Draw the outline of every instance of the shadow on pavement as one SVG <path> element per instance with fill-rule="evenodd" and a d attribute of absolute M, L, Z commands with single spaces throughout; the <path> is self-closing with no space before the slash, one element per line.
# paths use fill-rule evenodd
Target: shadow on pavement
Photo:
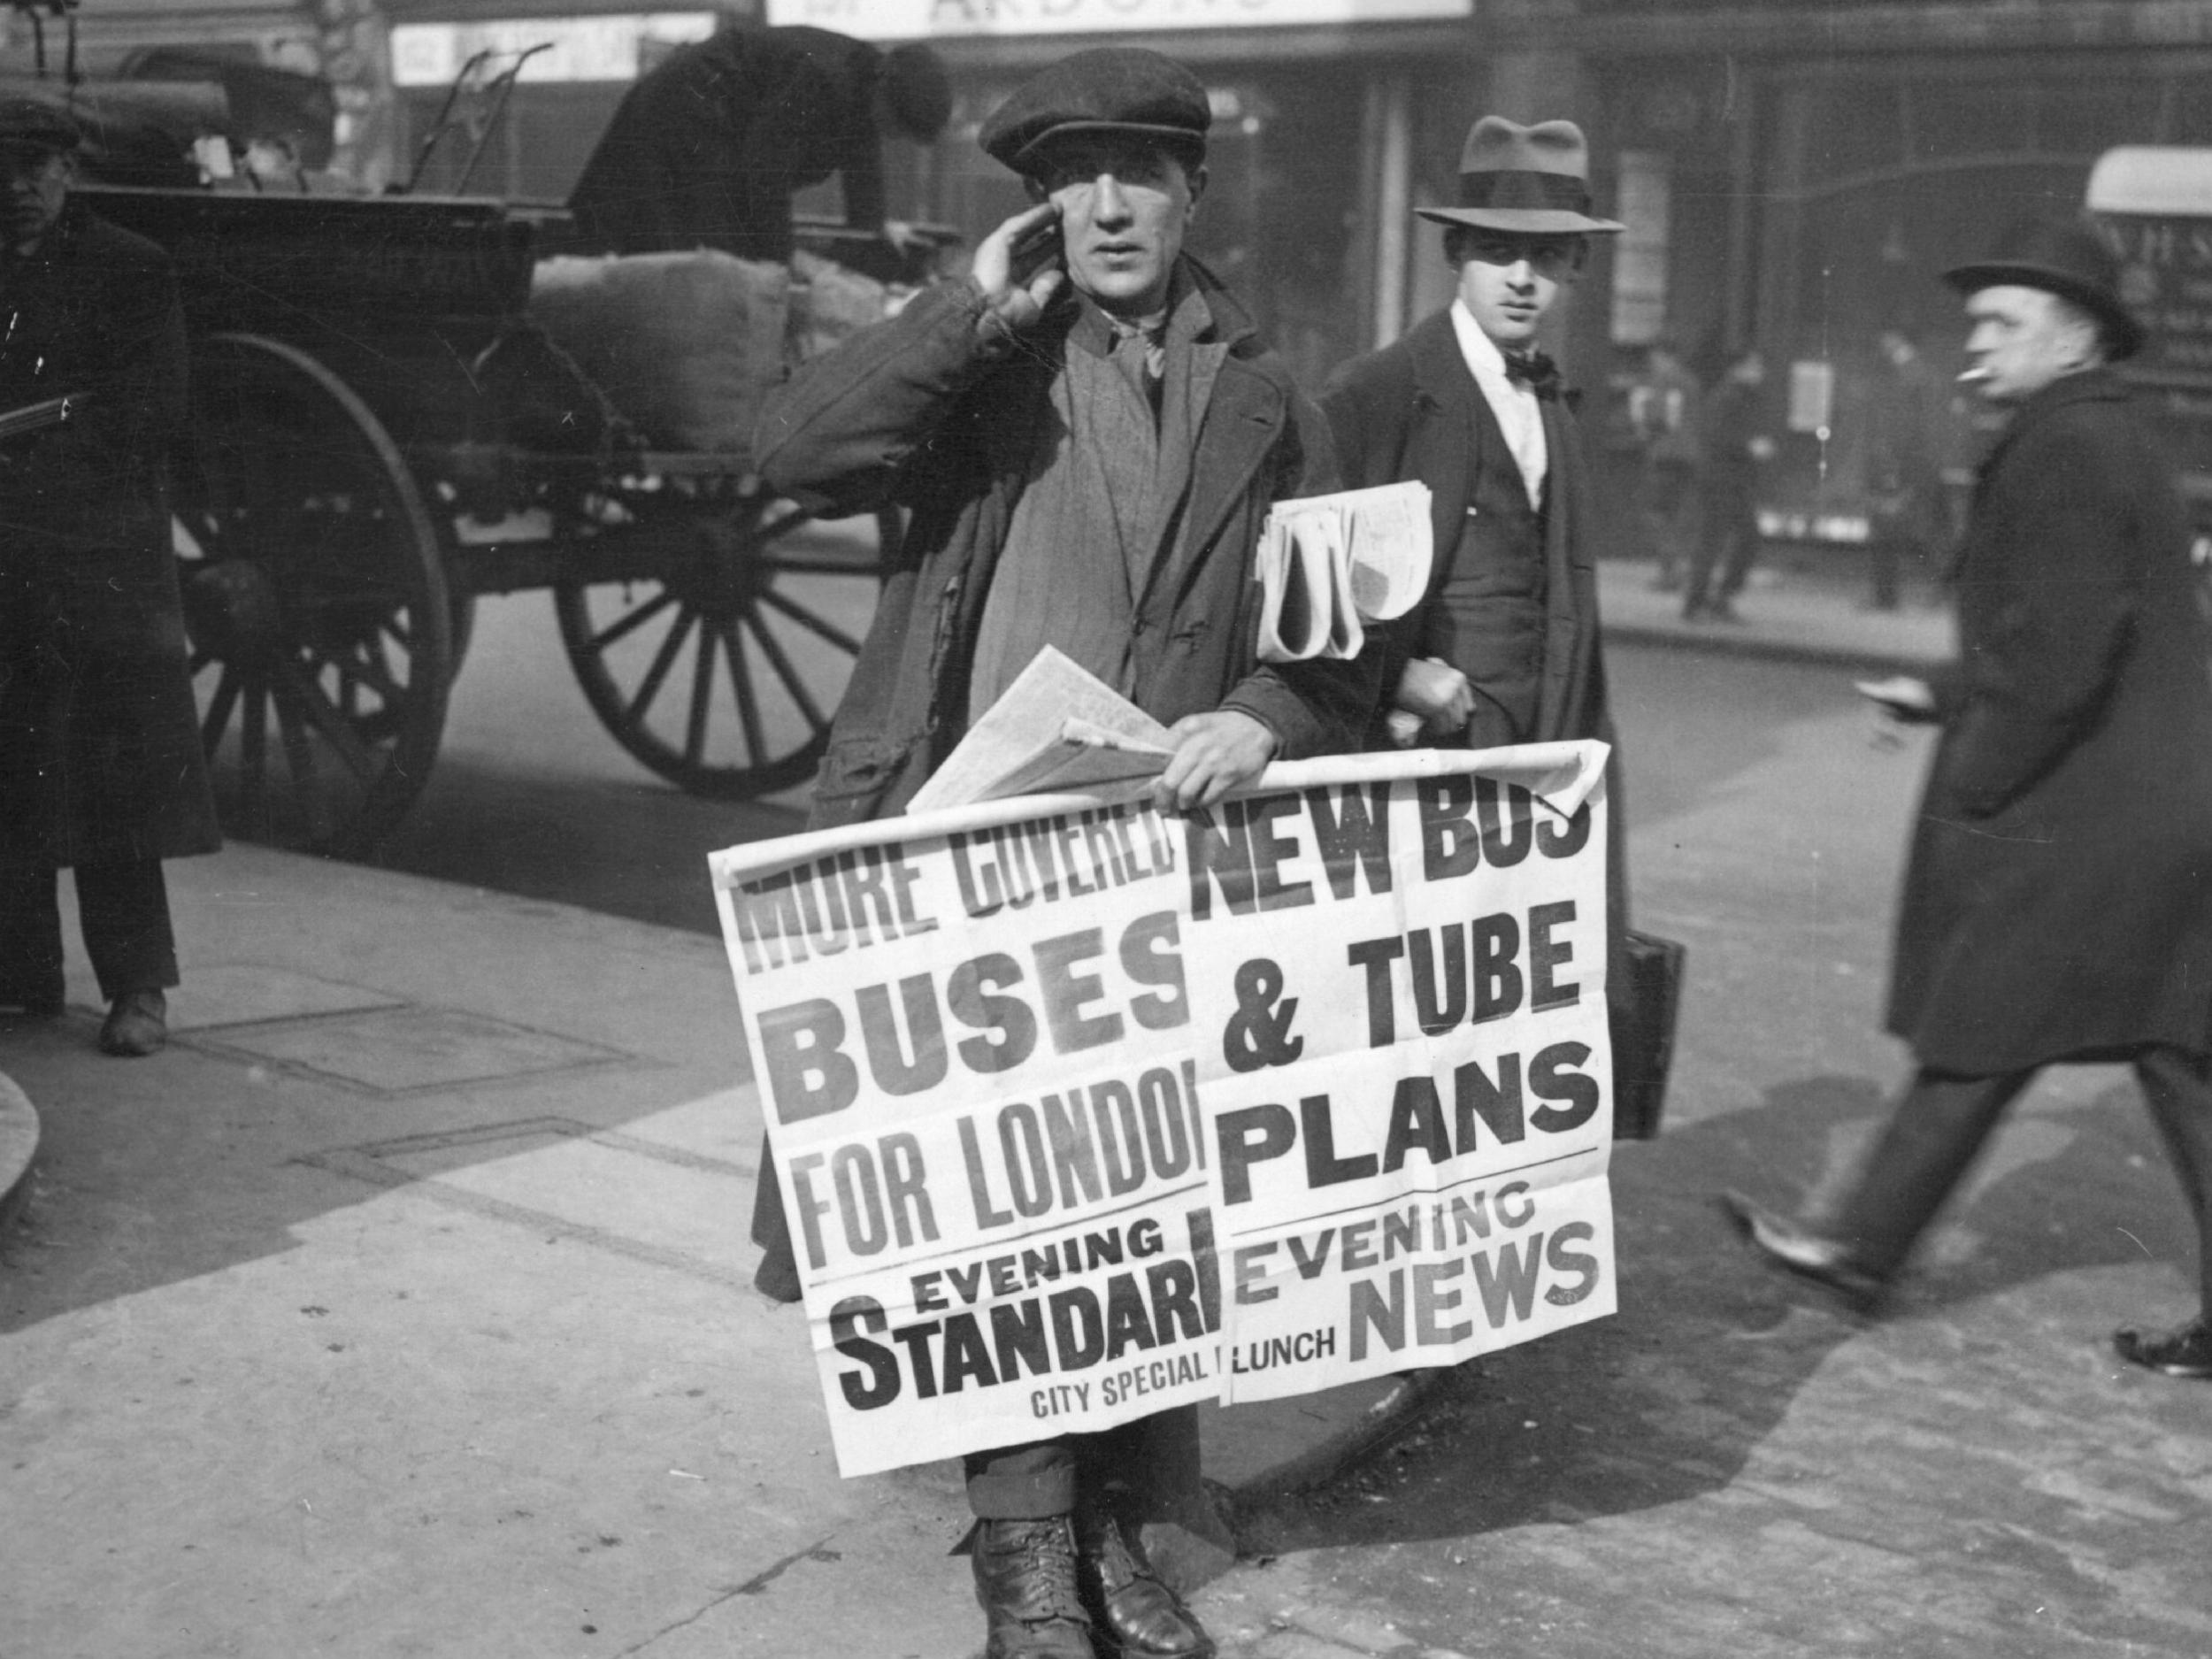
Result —
<path fill-rule="evenodd" d="M 1836 1137 L 1856 1141 L 1886 1108 L 1883 1093 L 1864 1078 L 1824 1076 L 1771 1089 L 1764 1107 L 1672 1131 L 1653 1144 L 1619 1148 L 1614 1166 L 1620 1314 L 1466 1364 L 1397 1440 L 1332 1483 L 1241 1521 L 1256 1555 L 1471 1537 L 1539 1525 L 1570 1525 L 1678 1504 L 1734 1485 L 1816 1372 L 1867 1327 L 1816 1288 L 1758 1265 L 1717 1210 L 1716 1195 L 1735 1187 L 1788 1206 L 1820 1176 L 1820 1150 Z M 1947 1329 L 1955 1313 L 2055 1276 L 2158 1260 L 2192 1265 L 2194 1242 L 2154 1133 L 2128 1084 L 2078 1107 L 2008 1120 L 1989 1164 L 2041 1150 L 1954 1203 L 1898 1293 L 1887 1319 Z M 2122 1317 L 2173 1318 L 2185 1309 L 2105 1309 L 2092 1285 L 2035 1293 L 2023 1363 L 2062 1372 Z M 1937 1340 L 1944 1388 L 2008 1405 L 2007 1375 L 1990 1354 L 1952 1355 Z"/>

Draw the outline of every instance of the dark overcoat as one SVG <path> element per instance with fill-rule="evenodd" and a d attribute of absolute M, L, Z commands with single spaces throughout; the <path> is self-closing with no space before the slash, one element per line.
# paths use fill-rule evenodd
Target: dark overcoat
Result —
<path fill-rule="evenodd" d="M 1076 307 L 1064 303 L 1014 347 L 977 331 L 983 304 L 972 283 L 941 287 L 804 368 L 764 407 L 755 449 L 761 474 L 776 491 L 831 515 L 866 512 L 895 501 L 911 511 L 900 554 L 884 583 L 872 630 L 838 710 L 814 798 L 817 828 L 896 814 L 958 741 L 977 628 L 1042 424 L 1054 419 L 1049 392 Z M 1281 759 L 1356 750 L 1381 683 L 1374 659 L 1268 664 L 1256 661 L 1259 588 L 1253 571 L 1261 526 L 1273 501 L 1334 487 L 1327 427 L 1278 358 L 1262 345 L 1244 309 L 1195 261 L 1185 260 L 1214 321 L 1198 344 L 1225 348 L 1198 434 L 1179 532 L 1134 603 L 1133 701 L 1163 724 L 1218 708 L 1247 712 L 1276 733 Z"/>
<path fill-rule="evenodd" d="M 985 603 L 1043 424 L 1055 419 L 1050 392 L 1077 310 L 1065 302 L 1018 342 L 979 325 L 985 305 L 973 283 L 939 287 L 803 368 L 764 408 L 756 442 L 757 464 L 770 487 L 807 506 L 837 516 L 899 503 L 911 516 L 835 721 L 817 785 L 810 827 L 821 828 L 897 815 L 963 735 L 969 672 Z M 1133 603 L 1133 701 L 1162 724 L 1220 708 L 1247 712 L 1275 733 L 1281 759 L 1356 750 L 1372 716 L 1380 682 L 1375 657 L 1268 665 L 1257 660 L 1259 594 L 1254 560 L 1263 518 L 1274 501 L 1335 487 L 1327 427 L 1278 358 L 1263 346 L 1246 311 L 1196 261 L 1184 259 L 1182 278 L 1198 286 L 1213 322 L 1196 344 L 1223 349 L 1196 442 L 1180 524 Z M 765 1252 L 757 1283 L 770 1295 L 795 1301 L 801 1293 L 779 1190 L 764 1157 L 752 1233 Z"/>
<path fill-rule="evenodd" d="M 166 858 L 215 850 L 220 845 L 191 689 L 168 503 L 168 462 L 187 422 L 186 338 L 173 276 L 164 250 L 73 204 L 33 259 L 0 265 L 0 409 L 13 409 L 69 392 L 90 397 L 65 424 L 0 448 L 0 849 L 65 865 Z"/>
<path fill-rule="evenodd" d="M 1963 1075 L 1995 1075 L 2061 1060 L 2115 1056 L 2149 1042 L 2205 1051 L 2212 1037 L 2212 646 L 2193 588 L 2187 522 L 2170 468 L 2116 377 L 2101 369 L 2062 379 L 2023 404 L 1982 468 L 1956 569 L 1960 657 L 1935 684 L 1942 727 L 1919 812 L 1901 902 L 1887 1024 L 1925 1067 Z"/>

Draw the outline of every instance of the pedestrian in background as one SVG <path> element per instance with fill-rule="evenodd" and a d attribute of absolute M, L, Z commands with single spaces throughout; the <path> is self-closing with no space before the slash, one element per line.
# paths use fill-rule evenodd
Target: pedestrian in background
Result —
<path fill-rule="evenodd" d="M 1671 592 L 1680 586 L 1698 541 L 1698 489 L 1701 464 L 1701 391 L 1673 342 L 1663 338 L 1647 347 L 1646 373 L 1630 394 L 1630 419 L 1644 446 L 1638 503 L 1646 541 L 1656 561 L 1654 588 Z"/>
<path fill-rule="evenodd" d="M 2199 1231 L 2200 1313 L 2175 1330 L 2116 1332 L 2122 1357 L 2170 1375 L 2212 1379 L 2212 634 L 2193 601 L 2188 527 L 2174 472 L 2108 365 L 2139 349 L 2143 332 L 2118 298 L 2115 260 L 2092 231 L 2037 223 L 2013 233 L 1993 258 L 1945 273 L 1967 301 L 1969 383 L 2012 418 L 1981 472 L 1956 570 L 1960 656 L 1933 684 L 1901 678 L 1866 688 L 1898 718 L 1941 724 L 1904 882 L 1887 1027 L 1910 1045 L 1917 1069 L 1852 1189 L 1834 1216 L 1816 1224 L 1790 1220 L 1731 1194 L 1736 1221 L 1769 1261 L 1873 1306 L 2011 1102 L 2047 1064 L 2128 1058 L 2165 1141 Z"/>
<path fill-rule="evenodd" d="M 1942 465 L 1949 446 L 1949 393 L 1907 331 L 1893 326 L 1878 335 L 1878 365 L 1868 403 L 1867 458 L 1871 580 L 1869 607 L 1880 611 L 1899 610 L 1909 577 L 1931 582 L 1948 530 Z"/>
<path fill-rule="evenodd" d="M 750 260 L 787 263 L 795 247 L 791 198 L 795 191 L 839 174 L 848 226 L 895 242 L 905 228 L 887 219 L 881 146 L 887 135 L 928 143 L 942 130 L 950 111 L 950 86 L 941 61 L 928 47 L 911 42 L 884 52 L 865 42 L 811 27 L 733 23 L 705 40 L 678 48 L 628 89 L 568 200 L 580 251 L 630 254 L 713 249 Z"/>
<path fill-rule="evenodd" d="M 219 840 L 191 687 L 168 503 L 168 462 L 187 423 L 187 350 L 182 315 L 168 257 L 157 246 L 106 223 L 72 196 L 79 131 L 64 111 L 19 96 L 0 101 L 0 173 L 7 187 L 0 252 L 0 411 L 17 411 L 64 396 L 78 400 L 66 418 L 0 445 L 0 1002 L 43 1018 L 61 1013 L 65 994 L 57 872 L 73 867 L 84 940 L 108 1013 L 98 1041 L 109 1054 L 144 1056 L 165 1042 L 165 991 L 180 979 L 161 860 L 217 850 Z"/>
<path fill-rule="evenodd" d="M 1686 584 L 1682 613 L 1686 620 L 1741 621 L 1732 603 L 1746 585 L 1761 545 L 1756 487 L 1764 464 L 1776 453 L 1776 443 L 1765 428 L 1763 357 L 1755 348 L 1742 350 L 1730 362 L 1715 390 L 1704 400 L 1699 535 Z M 1712 584 L 1717 565 L 1720 581 Z"/>
<path fill-rule="evenodd" d="M 1110 47 L 1076 54 L 1025 82 L 983 123 L 985 152 L 1021 175 L 1034 203 L 979 243 L 968 280 L 936 288 L 800 370 L 764 413 L 756 455 L 776 491 L 839 517 L 897 501 L 914 514 L 834 725 L 815 795 L 814 828 L 897 815 L 966 731 L 1043 648 L 1056 647 L 1169 726 L 1176 746 L 1155 795 L 1165 810 L 1207 805 L 1257 778 L 1271 760 L 1356 749 L 1374 715 L 1379 682 L 1375 660 L 1258 663 L 1255 551 L 1271 503 L 1334 485 L 1327 427 L 1234 297 L 1181 248 L 1206 183 L 1207 90 L 1189 70 L 1148 50 Z M 965 1460 L 976 1593 L 987 1617 L 986 1659 L 1208 1659 L 1214 1644 L 1146 1559 L 1139 1528 L 1201 1495 L 1196 1411 L 1186 1407 L 1090 1433 L 977 1451 Z M 757 1281 L 769 1294 L 795 1300 L 801 1288 L 779 1190 L 764 1158 L 753 1234 L 766 1251 Z"/>

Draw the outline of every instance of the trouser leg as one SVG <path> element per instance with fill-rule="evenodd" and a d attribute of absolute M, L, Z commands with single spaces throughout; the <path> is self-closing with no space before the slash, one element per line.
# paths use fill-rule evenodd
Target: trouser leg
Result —
<path fill-rule="evenodd" d="M 1831 1231 L 1847 1244 L 1857 1266 L 1886 1279 L 1901 1271 L 1913 1247 L 1967 1171 L 2006 1108 L 2033 1080 L 2034 1069 L 1994 1077 L 1964 1078 L 1919 1070 L 1893 1111 Z"/>
<path fill-rule="evenodd" d="M 1072 1512 L 1082 1499 L 1105 1500 L 1133 1524 L 1172 1513 L 1199 1488 L 1200 1447 L 1195 1408 L 1183 1407 L 1163 1411 L 1105 1431 L 969 1454 L 964 1462 L 971 1510 L 980 1519 L 1040 1519 Z"/>
<path fill-rule="evenodd" d="M 2134 1062 L 2138 1079 L 2164 1141 L 2197 1230 L 2200 1316 L 2212 1323 L 2212 1058 L 2159 1046 L 2147 1050 Z"/>
<path fill-rule="evenodd" d="M 980 1520 L 1035 1520 L 1071 1514 L 1076 1505 L 1078 1463 L 1076 1436 L 969 1453 L 964 1459 L 967 1494 L 972 1513 Z"/>
<path fill-rule="evenodd" d="M 1759 549 L 1760 535 L 1755 503 L 1747 496 L 1730 506 L 1725 517 L 1727 549 L 1718 595 L 1723 601 L 1732 600 L 1743 590 Z"/>
<path fill-rule="evenodd" d="M 175 946 L 162 867 L 158 860 L 147 860 L 77 865 L 73 871 L 84 940 L 104 999 L 111 1002 L 130 992 L 166 989 L 180 983 Z"/>
<path fill-rule="evenodd" d="M 65 972 L 56 866 L 42 857 L 0 849 L 0 999 L 36 998 L 59 995 Z"/>

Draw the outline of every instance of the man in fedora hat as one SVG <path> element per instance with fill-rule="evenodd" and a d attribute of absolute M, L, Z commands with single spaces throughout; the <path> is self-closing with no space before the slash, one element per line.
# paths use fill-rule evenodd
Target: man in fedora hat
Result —
<path fill-rule="evenodd" d="M 117 1056 L 148 1056 L 165 1041 L 165 991 L 179 977 L 161 860 L 215 850 L 219 842 L 190 682 L 167 499 L 167 459 L 187 421 L 185 332 L 171 264 L 159 247 L 108 224 L 71 198 L 79 134 L 66 109 L 26 94 L 0 98 L 0 298 L 10 321 L 0 342 L 0 411 L 19 411 L 69 398 L 70 414 L 0 444 L 0 1004 L 35 1017 L 59 1015 L 65 1000 L 57 872 L 73 868 L 85 944 L 108 1010 L 100 1046 Z"/>
<path fill-rule="evenodd" d="M 1466 749 L 1611 735 L 1599 628 L 1593 537 L 1597 528 L 1578 425 L 1552 361 L 1536 342 L 1547 314 L 1585 265 L 1590 236 L 1618 234 L 1624 226 L 1594 215 L 1585 134 L 1565 119 L 1526 126 L 1491 114 L 1475 122 L 1461 155 L 1458 203 L 1416 211 L 1443 227 L 1443 257 L 1459 276 L 1453 304 L 1415 325 L 1402 339 L 1341 367 L 1321 398 L 1348 487 L 1417 479 L 1430 487 L 1435 557 L 1425 601 L 1383 634 L 1383 702 L 1392 706 L 1393 737 Z M 1624 984 L 1621 951 L 1626 906 L 1617 764 L 1608 764 L 1615 806 L 1609 864 L 1609 933 L 1614 984 Z"/>
<path fill-rule="evenodd" d="M 2114 1339 L 2123 1358 L 2170 1375 L 2212 1379 L 2212 639 L 2195 602 L 2187 523 L 2172 471 L 2108 365 L 2138 350 L 2144 332 L 2119 298 L 2114 257 L 2086 227 L 2037 222 L 2013 233 L 1992 258 L 1947 272 L 1970 320 L 1965 381 L 2010 419 L 1984 465 L 1955 567 L 1960 654 L 1933 681 L 1900 678 L 1865 687 L 1896 719 L 1940 724 L 1903 889 L 1886 1024 L 1912 1050 L 1916 1070 L 1854 1187 L 1830 1217 L 1800 1223 L 1731 1194 L 1734 1220 L 1765 1258 L 1870 1308 L 1878 1302 L 2001 1116 L 2046 1064 L 2131 1060 L 2179 1176 L 2199 1231 L 2199 1317 L 2168 1333 L 2124 1328 Z"/>
<path fill-rule="evenodd" d="M 801 369 L 763 411 L 756 453 L 769 486 L 811 507 L 845 515 L 898 501 L 913 514 L 832 733 L 815 793 L 814 827 L 894 815 L 1041 649 L 1059 649 L 1168 726 L 1177 747 L 1155 791 L 1164 810 L 1204 806 L 1256 779 L 1271 759 L 1356 749 L 1378 700 L 1374 658 L 1269 665 L 1256 661 L 1255 549 L 1271 503 L 1333 486 L 1327 426 L 1256 333 L 1246 309 L 1182 245 L 1206 181 L 1207 90 L 1188 70 L 1149 50 L 1105 47 L 1065 58 L 1022 86 L 981 126 L 981 147 L 1022 176 L 1033 203 L 979 242 L 966 281 L 940 287 Z M 1099 1647 L 1133 1659 L 1197 1659 L 1214 1649 L 1194 1618 L 1146 1563 L 1139 1529 L 1157 1521 L 1205 1532 L 1194 1413 L 1179 1409 L 1108 1432 L 981 1451 L 966 1459 L 977 1593 L 988 1617 L 987 1659 L 1082 1659 Z M 764 1178 L 755 1217 L 764 1290 L 793 1300 L 800 1290 L 777 1186 Z"/>

